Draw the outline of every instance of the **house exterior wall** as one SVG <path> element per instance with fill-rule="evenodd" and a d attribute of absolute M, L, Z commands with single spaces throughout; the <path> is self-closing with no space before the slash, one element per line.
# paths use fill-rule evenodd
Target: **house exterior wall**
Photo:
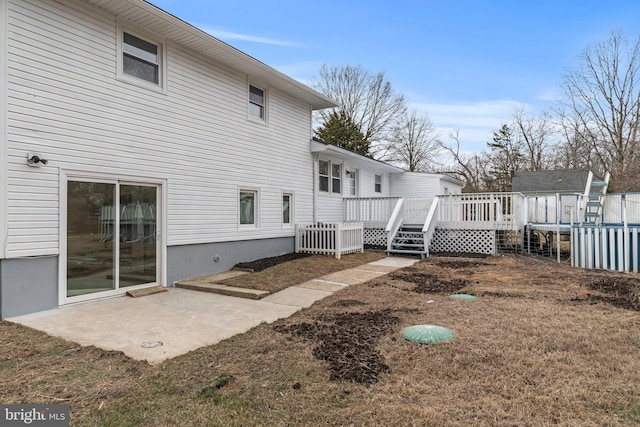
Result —
<path fill-rule="evenodd" d="M 325 155 L 320 155 L 319 160 L 331 161 L 342 165 L 342 190 L 341 194 L 321 192 L 316 181 L 316 188 L 317 206 L 316 204 L 317 221 L 322 222 L 339 222 L 344 220 L 344 211 L 343 198 L 353 197 L 349 192 L 348 181 L 346 175 L 346 171 L 357 171 L 356 197 L 388 197 L 390 190 L 390 182 L 388 172 L 378 171 L 359 162 L 351 160 L 342 160 L 338 158 Z M 381 175 L 382 181 L 382 191 L 378 193 L 375 192 L 375 175 Z M 317 164 L 315 170 L 317 174 Z"/>
<path fill-rule="evenodd" d="M 462 184 L 457 184 L 447 180 L 440 175 L 436 174 L 430 174 L 414 172 L 405 172 L 398 174 L 391 174 L 391 194 L 394 196 L 410 198 L 431 198 L 441 194 L 445 194 L 445 187 L 452 194 L 460 194 L 462 189 Z"/>
<path fill-rule="evenodd" d="M 0 258 L 4 274 L 0 281 L 3 307 L 7 307 L 23 297 L 9 288 L 23 286 L 27 279 L 11 273 L 17 260 L 24 258 L 64 261 L 61 226 L 65 218 L 63 191 L 65 175 L 108 177 L 130 181 L 163 183 L 164 237 L 169 252 L 168 266 L 178 270 L 165 273 L 167 285 L 179 278 L 178 260 L 189 269 L 189 245 L 215 245 L 225 263 L 195 260 L 192 271 L 205 274 L 222 271 L 240 251 L 244 257 L 278 255 L 293 248 L 294 226 L 282 225 L 282 193 L 293 194 L 293 223 L 313 221 L 313 159 L 308 147 L 311 134 L 311 104 L 195 53 L 183 46 L 119 19 L 113 14 L 79 0 L 0 0 L 0 32 L 7 35 L 0 46 L 1 81 L 0 136 Z M 117 78 L 119 28 L 150 36 L 165 47 L 161 69 L 167 85 L 161 90 L 155 90 Z M 258 191 L 257 227 L 239 227 L 239 189 Z M 265 88 L 267 119 L 263 122 L 248 117 L 248 87 L 250 83 Z M 28 152 L 40 154 L 49 161 L 46 166 L 29 167 L 26 160 Z M 264 240 L 255 251 L 222 243 Z M 56 278 L 58 269 L 47 266 L 37 268 Z M 42 305 L 34 304 L 32 311 L 40 310 Z"/>
<path fill-rule="evenodd" d="M 58 253 L 60 170 L 94 172 L 131 177 L 167 179 L 167 243 L 171 245 L 292 236 L 294 231 L 281 225 L 281 193 L 294 193 L 296 220 L 310 220 L 312 209 L 309 142 L 310 134 L 310 107 L 274 89 L 268 89 L 268 119 L 266 125 L 247 119 L 247 77 L 202 59 L 167 40 L 166 65 L 167 86 L 165 94 L 116 79 L 117 17 L 78 1 L 48 2 L 36 0 L 9 1 L 9 25 L 7 82 L 8 134 L 7 184 L 8 212 L 7 257 L 50 255 Z M 238 188 L 258 189 L 259 193 L 259 228 L 242 230 L 238 225 Z M 47 166 L 32 168 L 26 165 L 26 152 L 39 152 L 50 161 Z"/>

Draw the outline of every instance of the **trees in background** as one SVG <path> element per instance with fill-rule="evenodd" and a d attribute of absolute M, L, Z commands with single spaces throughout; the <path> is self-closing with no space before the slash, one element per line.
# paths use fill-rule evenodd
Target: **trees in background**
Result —
<path fill-rule="evenodd" d="M 320 139 L 346 149 L 365 156 L 369 156 L 370 144 L 359 129 L 359 127 L 343 110 L 335 110 L 330 112 L 326 121 L 316 130 L 316 134 Z"/>
<path fill-rule="evenodd" d="M 399 123 L 393 130 L 390 143 L 389 154 L 389 160 L 395 163 L 402 164 L 410 171 L 432 171 L 441 153 L 441 147 L 438 139 L 439 133 L 433 124 L 429 116 L 425 114 L 420 114 L 414 109 L 404 115 Z"/>
<path fill-rule="evenodd" d="M 369 147 L 368 155 L 379 160 L 386 158 L 390 148 L 389 143 L 394 129 L 407 109 L 407 103 L 404 95 L 395 91 L 383 72 L 372 74 L 360 66 L 347 66 L 341 67 L 323 65 L 320 70 L 318 79 L 312 84 L 315 89 L 337 102 L 339 106 L 333 109 L 322 110 L 317 112 L 317 121 L 323 126 L 331 120 L 333 113 L 337 113 L 339 117 L 348 117 L 352 123 L 356 125 Z"/>
<path fill-rule="evenodd" d="M 535 116 L 521 109 L 514 112 L 512 118 L 493 133 L 486 150 L 479 153 L 463 152 L 458 130 L 449 135 L 449 142 L 440 141 L 438 133 L 428 115 L 420 115 L 414 110 L 408 113 L 406 98 L 395 91 L 383 73 L 371 74 L 359 66 L 331 67 L 324 65 L 314 87 L 340 104 L 336 109 L 317 112 L 318 136 L 327 141 L 379 160 L 391 161 L 413 171 L 433 171 L 441 154 L 447 154 L 444 170 L 458 174 L 467 182 L 467 191 L 502 191 L 511 189 L 511 175 L 520 170 L 570 169 L 592 169 L 603 174 L 606 170 L 611 173 L 610 189 L 617 191 L 640 191 L 640 144 L 638 140 L 640 124 L 640 39 L 630 44 L 620 32 L 614 32 L 606 39 L 588 46 L 581 55 L 579 65 L 565 74 L 563 84 L 564 96 L 550 112 Z"/>
<path fill-rule="evenodd" d="M 565 74 L 563 85 L 565 97 L 557 110 L 566 136 L 567 152 L 573 154 L 581 153 L 590 155 L 588 163 L 602 168 L 610 172 L 612 177 L 612 187 L 619 191 L 626 191 L 638 187 L 639 180 L 638 176 L 640 159 L 638 152 L 638 131 L 640 124 L 640 39 L 630 44 L 621 32 L 615 32 L 607 39 L 588 46 L 582 53 L 579 66 Z"/>

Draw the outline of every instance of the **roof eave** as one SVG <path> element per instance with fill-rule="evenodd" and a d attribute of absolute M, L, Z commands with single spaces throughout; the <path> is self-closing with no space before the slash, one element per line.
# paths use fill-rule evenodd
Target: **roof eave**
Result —
<path fill-rule="evenodd" d="M 88 3 L 99 7 L 111 13 L 145 29 L 186 47 L 195 52 L 235 70 L 247 75 L 249 79 L 254 79 L 279 89 L 311 105 L 314 110 L 336 107 L 338 104 L 329 98 L 296 80 L 216 38 L 154 5 L 144 0 L 84 0 Z"/>

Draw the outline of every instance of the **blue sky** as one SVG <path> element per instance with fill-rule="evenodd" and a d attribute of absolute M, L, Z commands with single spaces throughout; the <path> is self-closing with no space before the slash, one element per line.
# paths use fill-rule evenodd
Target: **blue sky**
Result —
<path fill-rule="evenodd" d="M 632 0 L 536 0 L 496 0 L 492 1 L 472 0 L 345 0 L 339 1 L 271 0 L 267 1 L 231 0 L 150 0 L 155 5 L 294 78 L 307 83 L 317 75 L 321 65 L 361 65 L 372 73 L 383 71 L 396 90 L 406 95 L 411 106 L 429 114 L 444 140 L 451 129 L 459 129 L 463 151 L 483 151 L 493 131 L 509 120 L 513 111 L 518 107 L 537 113 L 547 108 L 554 98 L 559 97 L 563 72 L 576 66 L 579 55 L 588 44 L 604 39 L 614 30 L 622 30 L 631 42 L 640 35 L 640 2 Z"/>

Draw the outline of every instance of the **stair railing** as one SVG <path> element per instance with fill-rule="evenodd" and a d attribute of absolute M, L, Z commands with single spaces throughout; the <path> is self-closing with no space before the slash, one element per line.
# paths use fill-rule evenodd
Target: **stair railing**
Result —
<path fill-rule="evenodd" d="M 404 210 L 404 199 L 400 197 L 397 201 L 393 211 L 385 228 L 385 232 L 387 236 L 387 251 L 390 252 L 392 248 L 392 243 L 398 231 L 403 224 Z"/>
<path fill-rule="evenodd" d="M 436 227 L 438 223 L 439 215 L 438 216 L 440 197 L 436 196 L 433 200 L 422 230 L 424 234 L 424 251 L 427 257 L 429 254 L 429 250 L 430 242 L 434 235 Z"/>

